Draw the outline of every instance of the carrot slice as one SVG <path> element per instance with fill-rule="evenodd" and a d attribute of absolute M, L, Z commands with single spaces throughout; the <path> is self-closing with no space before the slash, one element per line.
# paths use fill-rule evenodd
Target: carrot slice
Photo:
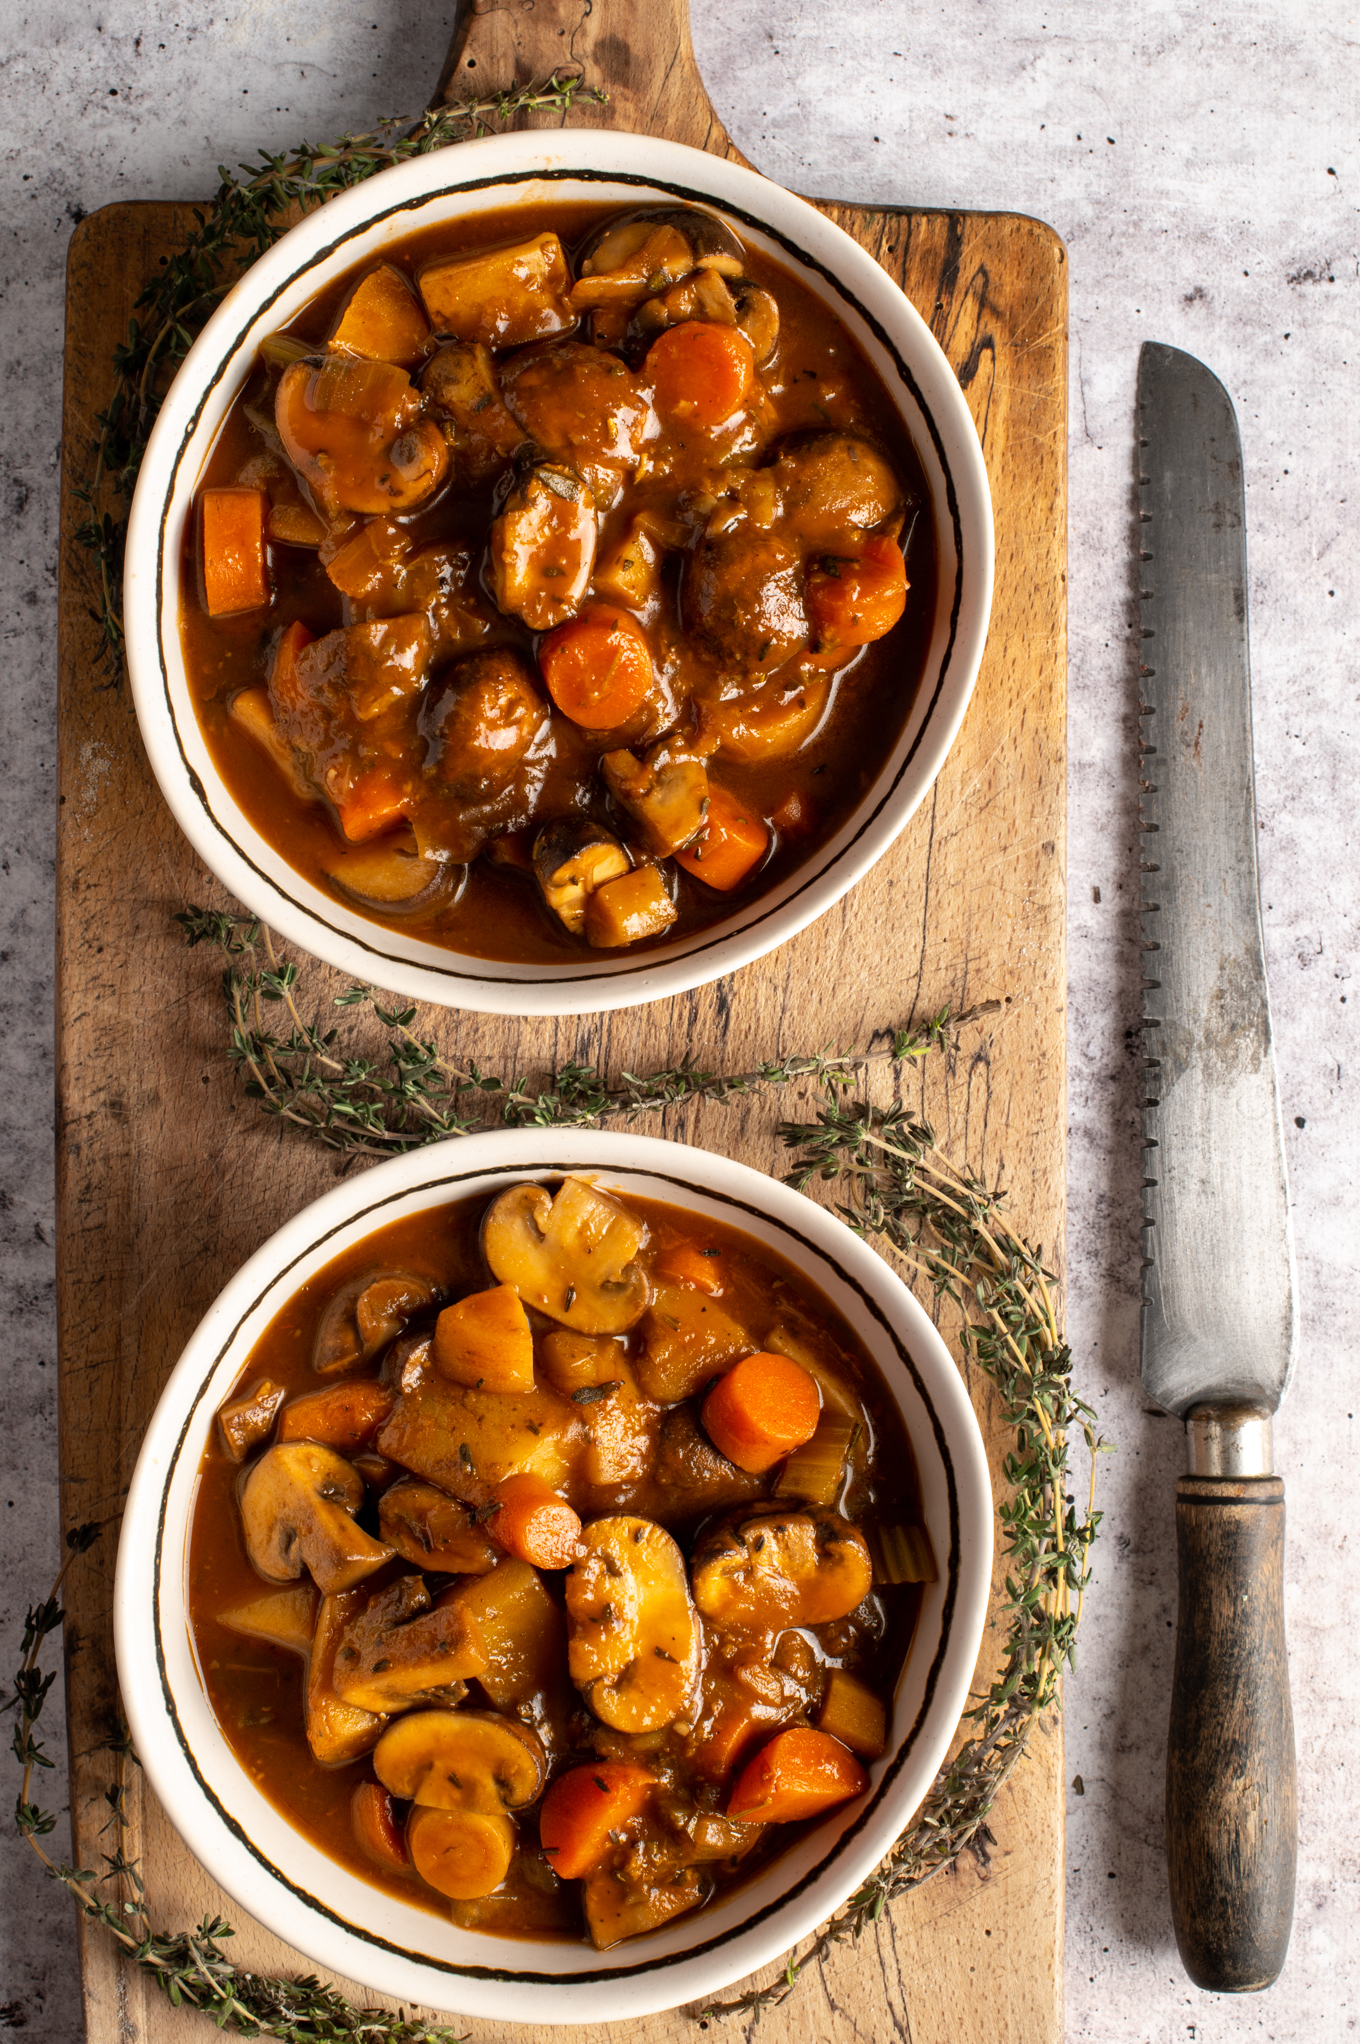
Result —
<path fill-rule="evenodd" d="M 840 1741 L 821 1731 L 796 1726 L 775 1735 L 742 1770 L 729 1801 L 727 1815 L 753 1824 L 807 1820 L 867 1789 L 869 1778 L 859 1762 Z"/>
<path fill-rule="evenodd" d="M 539 1825 L 542 1850 L 559 1878 L 576 1879 L 590 1872 L 606 1853 L 613 1833 L 620 1832 L 641 1813 L 657 1784 L 654 1776 L 641 1766 L 625 1762 L 597 1762 L 573 1769 L 554 1780 L 541 1805 Z"/>
<path fill-rule="evenodd" d="M 209 616 L 217 618 L 262 608 L 271 600 L 265 542 L 265 527 L 269 509 L 268 499 L 260 490 L 230 487 L 204 489 L 201 500 L 201 531 L 204 595 Z"/>
<path fill-rule="evenodd" d="M 378 764 L 354 776 L 345 787 L 331 791 L 345 837 L 352 843 L 364 842 L 404 820 L 411 797 L 406 778 L 393 767 Z"/>
<path fill-rule="evenodd" d="M 716 890 L 729 892 L 741 884 L 765 855 L 770 841 L 769 830 L 752 808 L 712 782 L 704 829 L 689 845 L 674 854 L 678 864 Z"/>
<path fill-rule="evenodd" d="M 652 386 L 656 409 L 679 424 L 709 432 L 722 426 L 747 402 L 755 387 L 755 359 L 751 343 L 739 328 L 691 320 L 670 328 L 650 347 L 644 368 Z"/>
<path fill-rule="evenodd" d="M 683 1240 L 674 1244 L 659 1257 L 655 1266 L 655 1275 L 662 1280 L 704 1292 L 710 1296 L 720 1296 L 725 1288 L 721 1251 L 712 1245 L 704 1245 L 694 1240 Z"/>
<path fill-rule="evenodd" d="M 645 700 L 653 685 L 653 666 L 646 636 L 629 613 L 596 604 L 548 635 L 539 648 L 539 664 L 549 692 L 560 711 L 586 729 L 611 729 L 626 722 Z"/>
<path fill-rule="evenodd" d="M 486 1522 L 486 1530 L 495 1544 L 514 1558 L 541 1569 L 564 1569 L 572 1565 L 581 1535 L 581 1520 L 573 1508 L 541 1478 L 528 1471 L 508 1476 L 493 1488 L 492 1497 L 499 1507 Z"/>
<path fill-rule="evenodd" d="M 848 557 L 824 555 L 811 567 L 807 578 L 805 601 L 817 651 L 847 650 L 879 639 L 892 629 L 904 613 L 908 587 L 903 556 L 895 541 L 883 536 L 868 539 L 857 555 Z"/>
<path fill-rule="evenodd" d="M 746 1357 L 716 1382 L 703 1402 L 701 1420 L 712 1442 L 727 1459 L 750 1473 L 761 1473 L 812 1438 L 820 1419 L 820 1395 L 815 1380 L 799 1364 L 781 1355 L 763 1352 Z"/>
<path fill-rule="evenodd" d="M 364 1446 L 393 1409 L 394 1395 L 386 1386 L 371 1380 L 334 1386 L 293 1399 L 279 1415 L 277 1434 L 278 1441 L 305 1440 L 323 1443 L 344 1450 Z"/>
<path fill-rule="evenodd" d="M 355 1790 L 351 1800 L 351 1825 L 355 1841 L 368 1858 L 389 1871 L 405 1874 L 412 1872 L 411 1860 L 402 1831 L 396 1821 L 391 1794 L 375 1782 L 363 1782 Z"/>

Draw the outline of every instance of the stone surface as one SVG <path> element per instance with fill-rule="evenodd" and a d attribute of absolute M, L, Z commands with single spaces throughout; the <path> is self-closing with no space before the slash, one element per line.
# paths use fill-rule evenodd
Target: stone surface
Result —
<path fill-rule="evenodd" d="M 782 182 L 822 196 L 1012 209 L 1042 215 L 1066 238 L 1072 260 L 1070 1255 L 1067 1317 L 1079 1371 L 1119 1451 L 1100 1470 L 1105 1523 L 1069 1705 L 1068 2038 L 1092 2044 L 1305 2044 L 1351 2034 L 1360 2004 L 1360 1858 L 1345 1802 L 1360 1690 L 1347 1627 L 1359 1385 L 1349 1288 L 1356 1275 L 1354 1150 L 1346 1135 L 1358 881 L 1350 794 L 1360 766 L 1360 681 L 1352 616 L 1360 557 L 1356 359 L 1360 287 L 1360 44 L 1343 10 L 1261 0 L 1210 22 L 1201 11 L 1154 5 L 1135 18 L 1104 0 L 991 0 L 911 11 L 882 0 L 693 0 L 698 57 L 729 129 L 754 161 Z M 1300 1882 L 1293 1950 L 1278 1988 L 1240 2002 L 1199 1995 L 1180 1973 L 1164 1903 L 1161 1784 L 1175 1589 L 1171 1496 L 1181 1452 L 1175 1427 L 1145 1411 L 1136 1378 L 1139 1154 L 1132 1022 L 1138 1012 L 1131 541 L 1134 364 L 1145 337 L 1200 353 L 1235 395 L 1246 449 L 1263 900 L 1296 1215 L 1303 1326 L 1300 1375 L 1275 1431 L 1291 1507 L 1286 1590 L 1302 1792 Z M 0 1259 L 11 1330 L 0 1500 L 6 1538 L 0 1630 L 10 1668 L 27 1599 L 44 1593 L 57 1561 L 54 1333 L 51 1299 L 51 941 L 56 482 L 64 251 L 72 222 L 111 199 L 200 194 L 253 147 L 325 138 L 425 99 L 447 42 L 447 11 L 399 0 L 364 10 L 346 0 L 178 9 L 166 0 L 42 1 L 7 17 L 1 326 L 10 426 L 0 458 L 0 571 L 7 664 L 0 713 L 0 1014 L 9 1115 L 0 1181 Z M 0 1847 L 0 2028 L 73 2044 L 81 2037 L 69 1904 L 36 1882 L 26 1847 Z M 42 1779 L 43 1801 L 59 1806 L 61 1770 Z M 63 1750 L 54 1705 L 47 1745 Z"/>

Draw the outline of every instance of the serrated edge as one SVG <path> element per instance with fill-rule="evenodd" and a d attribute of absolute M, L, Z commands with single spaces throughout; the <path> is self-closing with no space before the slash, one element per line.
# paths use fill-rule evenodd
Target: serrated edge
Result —
<path fill-rule="evenodd" d="M 1160 904 L 1147 898 L 1147 876 L 1160 873 L 1160 863 L 1148 858 L 1147 837 L 1160 829 L 1156 816 L 1157 783 L 1148 777 L 1148 763 L 1157 760 L 1157 747 L 1149 737 L 1158 706 L 1146 700 L 1145 679 L 1155 678 L 1156 670 L 1143 657 L 1143 650 L 1154 635 L 1146 608 L 1156 593 L 1148 587 L 1148 564 L 1155 562 L 1155 551 L 1147 545 L 1153 520 L 1145 495 L 1151 480 L 1143 471 L 1142 452 L 1149 444 L 1144 422 L 1145 402 L 1141 398 L 1136 403 L 1135 444 L 1138 461 L 1139 510 L 1138 515 L 1139 619 L 1137 629 L 1139 649 L 1138 760 L 1139 900 L 1140 953 L 1144 966 L 1140 980 L 1140 1032 L 1143 1138 L 1141 1148 L 1143 1158 L 1140 1291 L 1145 1306 L 1149 1299 L 1156 1219 L 1150 1208 L 1159 1180 L 1151 1174 L 1153 1153 L 1159 1148 L 1156 1119 L 1161 1100 L 1154 1090 L 1161 1063 L 1146 1032 L 1162 1027 L 1163 1018 L 1147 1013 L 1147 993 L 1161 990 L 1161 981 L 1146 975 L 1147 954 L 1159 952 Z"/>

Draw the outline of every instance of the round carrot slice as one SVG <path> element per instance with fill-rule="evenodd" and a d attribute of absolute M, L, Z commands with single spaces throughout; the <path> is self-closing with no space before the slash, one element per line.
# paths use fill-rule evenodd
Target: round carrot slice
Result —
<path fill-rule="evenodd" d="M 727 1459 L 750 1473 L 762 1473 L 813 1437 L 820 1418 L 820 1395 L 815 1380 L 797 1362 L 776 1353 L 758 1353 L 741 1360 L 716 1383 L 705 1398 L 701 1413 L 702 1423 L 712 1442 Z"/>
<path fill-rule="evenodd" d="M 775 1735 L 742 1770 L 729 1801 L 727 1815 L 749 1823 L 792 1822 L 814 1817 L 868 1788 L 868 1775 L 853 1754 L 831 1735 L 806 1727 L 795 1727 Z"/>
<path fill-rule="evenodd" d="M 516 1559 L 540 1569 L 563 1569 L 572 1566 L 581 1534 L 581 1519 L 568 1502 L 530 1471 L 508 1476 L 494 1487 L 493 1498 L 500 1508 L 489 1517 L 485 1528 L 494 1543 Z"/>
<path fill-rule="evenodd" d="M 585 729 L 608 730 L 625 723 L 645 701 L 653 685 L 653 668 L 647 639 L 635 620 L 626 612 L 603 606 L 592 606 L 575 619 L 548 634 L 539 647 L 539 665 L 549 692 L 560 711 Z"/>
<path fill-rule="evenodd" d="M 645 366 L 657 410 L 679 425 L 689 425 L 701 431 L 712 431 L 722 426 L 745 405 L 756 387 L 754 351 L 740 328 L 695 321 L 682 323 L 666 330 L 650 348 Z"/>

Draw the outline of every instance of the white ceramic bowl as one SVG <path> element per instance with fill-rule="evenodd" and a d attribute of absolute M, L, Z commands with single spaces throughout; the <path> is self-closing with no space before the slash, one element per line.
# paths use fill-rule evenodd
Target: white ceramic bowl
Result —
<path fill-rule="evenodd" d="M 187 1345 L 153 1416 L 131 1486 L 121 1535 L 115 1592 L 115 1638 L 124 1705 L 142 1765 L 165 1810 L 202 1863 L 229 1894 L 315 1962 L 395 1997 L 466 2015 L 538 2024 L 632 2019 L 716 1993 L 784 1952 L 837 1908 L 881 1859 L 915 1811 L 941 1763 L 966 1701 L 988 1604 L 993 1511 L 983 1441 L 958 1371 L 926 1314 L 886 1263 L 827 1211 L 744 1165 L 697 1149 L 625 1133 L 513 1131 L 462 1138 L 388 1161 L 330 1192 L 278 1231 L 228 1284 Z M 715 1906 L 603 1954 L 574 1943 L 510 1939 L 465 1930 L 377 1889 L 326 1856 L 265 1799 L 233 1754 L 208 1707 L 187 1628 L 185 1599 L 189 1520 L 213 1416 L 273 1316 L 304 1282 L 348 1247 L 388 1222 L 468 1196 L 487 1197 L 515 1179 L 590 1169 L 609 1187 L 674 1203 L 740 1228 L 789 1259 L 830 1298 L 870 1350 L 901 1409 L 918 1462 L 925 1521 L 941 1575 L 927 1590 L 895 1702 L 886 1755 L 870 1767 L 871 1790 Z"/>
<path fill-rule="evenodd" d="M 202 860 L 238 899 L 288 940 L 362 981 L 449 1006 L 519 1015 L 593 1012 L 667 997 L 723 975 L 776 947 L 830 907 L 888 848 L 927 793 L 960 726 L 981 660 L 991 602 L 993 547 L 989 489 L 975 429 L 953 372 L 925 324 L 873 258 L 815 209 L 752 171 L 687 147 L 628 134 L 568 130 L 493 136 L 410 161 L 333 200 L 282 238 L 235 286 L 191 350 L 164 403 L 142 464 L 128 531 L 124 595 L 129 670 L 142 737 L 165 799 Z M 751 243 L 778 259 L 839 313 L 879 372 L 918 451 L 930 489 L 939 553 L 934 629 L 912 715 L 862 801 L 835 837 L 781 885 L 666 949 L 641 956 L 610 952 L 549 966 L 481 960 L 375 924 L 304 878 L 255 829 L 219 775 L 196 719 L 178 625 L 182 547 L 201 473 L 222 423 L 253 368 L 259 340 L 293 319 L 324 285 L 415 231 L 506 206 L 554 199 L 611 201 L 621 206 L 681 198 L 722 208 Z"/>

